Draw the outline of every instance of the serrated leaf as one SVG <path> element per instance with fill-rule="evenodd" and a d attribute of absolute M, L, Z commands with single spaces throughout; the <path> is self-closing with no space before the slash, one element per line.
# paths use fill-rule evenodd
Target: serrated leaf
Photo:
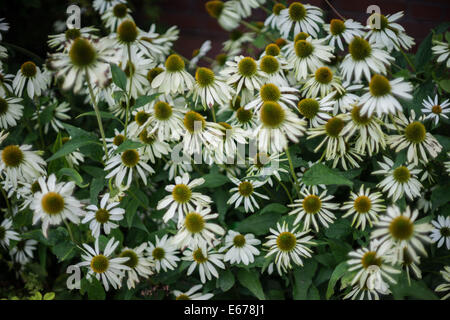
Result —
<path fill-rule="evenodd" d="M 307 170 L 303 176 L 302 180 L 305 185 L 316 185 L 320 184 L 331 185 L 346 185 L 352 187 L 354 183 L 348 179 L 344 177 L 342 173 L 336 169 L 332 169 L 320 163 L 317 163 Z"/>
<path fill-rule="evenodd" d="M 231 270 L 228 269 L 226 270 L 220 274 L 220 276 L 217 281 L 220 288 L 223 292 L 225 292 L 231 289 L 235 283 L 235 278 Z"/>
<path fill-rule="evenodd" d="M 326 293 L 326 298 L 327 300 L 332 296 L 334 292 L 334 288 L 338 280 L 346 273 L 348 269 L 348 265 L 346 261 L 343 261 L 335 268 L 332 274 L 329 282 L 328 285 Z"/>
<path fill-rule="evenodd" d="M 75 169 L 71 168 L 63 168 L 59 170 L 57 174 L 57 177 L 60 178 L 63 176 L 68 176 L 71 180 L 75 182 L 77 186 L 81 187 L 79 188 L 84 188 L 88 186 L 90 184 L 83 184 L 83 179 L 81 176 Z"/>
<path fill-rule="evenodd" d="M 109 64 L 111 65 L 112 79 L 114 83 L 115 84 L 124 91 L 126 91 L 127 78 L 125 72 L 119 68 L 116 64 Z"/>
<path fill-rule="evenodd" d="M 237 274 L 238 281 L 253 294 L 259 299 L 261 300 L 265 300 L 265 296 L 259 278 L 259 273 L 250 271 L 244 269 L 240 269 Z"/>

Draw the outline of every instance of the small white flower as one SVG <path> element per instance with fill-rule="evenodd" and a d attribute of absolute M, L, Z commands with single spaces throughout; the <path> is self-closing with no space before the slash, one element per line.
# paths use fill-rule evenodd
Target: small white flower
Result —
<path fill-rule="evenodd" d="M 425 120 L 429 119 L 435 122 L 435 125 L 437 125 L 441 117 L 447 119 L 448 119 L 447 113 L 450 113 L 450 108 L 447 107 L 450 106 L 450 100 L 448 99 L 440 103 L 439 102 L 437 94 L 434 99 L 434 101 L 429 95 L 428 100 L 423 100 L 422 106 L 425 107 L 421 109 L 422 113 L 426 115 Z"/>
<path fill-rule="evenodd" d="M 21 105 L 22 99 L 20 98 L 9 98 L 3 97 L 0 90 L 1 97 L 0 95 L 0 129 L 6 129 L 10 127 L 13 127 L 17 125 L 17 120 L 21 119 L 23 114 L 23 105 Z M 0 84 L 0 88 L 2 88 L 1 83 Z"/>
<path fill-rule="evenodd" d="M 431 240 L 436 243 L 437 243 L 437 247 L 439 248 L 445 244 L 446 248 L 450 251 L 450 218 L 448 215 L 445 219 L 443 216 L 437 216 L 437 219 L 432 221 L 431 222 L 434 227 L 431 234 L 430 235 Z"/>
<path fill-rule="evenodd" d="M 195 81 L 193 77 L 185 69 L 185 64 L 182 58 L 179 55 L 173 54 L 166 59 L 165 66 L 166 69 L 154 78 L 151 84 L 152 88 L 156 89 L 160 92 L 167 94 L 173 94 L 178 93 L 183 94 L 185 90 L 190 90 L 193 88 Z"/>
<path fill-rule="evenodd" d="M 191 275 L 198 266 L 201 283 L 205 283 L 206 279 L 211 280 L 214 275 L 215 278 L 219 278 L 219 275 L 216 269 L 216 267 L 223 269 L 225 269 L 223 262 L 224 255 L 215 252 L 214 248 L 207 248 L 206 243 L 203 243 L 198 246 L 193 247 L 187 249 L 183 251 L 184 257 L 181 259 L 187 261 L 192 261 L 192 262 L 187 271 L 187 276 Z"/>
<path fill-rule="evenodd" d="M 23 63 L 21 67 L 18 71 L 12 83 L 14 91 L 17 96 L 22 96 L 23 91 L 26 86 L 26 91 L 29 98 L 32 99 L 36 96 L 40 96 L 47 87 L 48 82 L 47 78 L 47 74 L 41 72 L 40 68 L 30 61 L 26 61 L 28 62 Z"/>
<path fill-rule="evenodd" d="M 450 290 L 450 266 L 445 266 L 443 271 L 442 269 L 440 272 L 445 281 L 445 282 L 436 287 L 435 290 L 437 292 L 445 292 Z M 441 300 L 445 300 L 449 298 L 450 296 L 450 292 L 441 298 Z"/>
<path fill-rule="evenodd" d="M 146 250 L 149 258 L 154 263 L 154 267 L 158 273 L 162 270 L 166 272 L 168 270 L 174 270 L 177 266 L 179 260 L 181 259 L 177 256 L 179 252 L 176 245 L 173 242 L 173 238 L 168 238 L 167 233 L 160 239 L 156 235 L 155 244 L 149 242 Z"/>
<path fill-rule="evenodd" d="M 339 19 L 332 19 L 329 24 L 324 24 L 323 27 L 328 34 L 326 38 L 332 47 L 338 46 L 341 51 L 344 51 L 344 47 L 343 43 L 349 44 L 354 37 L 357 36 L 361 37 L 364 35 L 363 28 L 362 24 L 358 22 L 351 19 L 347 19 L 343 21 Z"/>
<path fill-rule="evenodd" d="M 20 241 L 19 233 L 13 230 L 12 227 L 12 220 L 8 219 L 4 219 L 1 224 L 0 227 L 0 245 L 5 248 L 8 248 L 10 244 L 10 240 Z"/>
<path fill-rule="evenodd" d="M 128 261 L 122 263 L 131 269 L 125 271 L 122 276 L 123 277 L 127 276 L 127 285 L 128 289 L 136 288 L 135 286 L 139 281 L 139 277 L 147 278 L 154 273 L 151 270 L 153 265 L 147 257 L 144 257 L 144 253 L 147 247 L 147 243 L 144 243 L 133 249 L 127 247 L 123 248 L 119 256 L 121 258 L 129 258 Z"/>
<path fill-rule="evenodd" d="M 231 180 L 237 187 L 230 188 L 230 192 L 233 194 L 227 202 L 227 204 L 233 204 L 236 209 L 243 201 L 245 212 L 254 212 L 254 210 L 259 209 L 259 205 L 256 200 L 255 196 L 268 200 L 269 197 L 260 193 L 255 191 L 256 188 L 260 187 L 266 183 L 263 181 L 251 180 L 247 180 L 241 181 L 235 178 L 231 178 Z"/>
<path fill-rule="evenodd" d="M 302 31 L 306 32 L 314 37 L 317 37 L 321 26 L 324 22 L 322 18 L 322 10 L 318 7 L 307 4 L 303 4 L 296 1 L 291 3 L 289 7 L 280 11 L 280 14 L 278 26 L 280 32 L 283 38 L 288 38 L 291 32 L 295 35 Z"/>
<path fill-rule="evenodd" d="M 36 250 L 36 247 L 38 243 L 37 241 L 32 239 L 26 240 L 23 239 L 18 242 L 15 246 L 15 247 L 10 250 L 10 255 L 14 258 L 12 259 L 22 265 L 26 264 L 32 260 L 34 256 L 33 251 Z"/>
<path fill-rule="evenodd" d="M 203 286 L 200 284 L 194 286 L 186 292 L 182 292 L 178 290 L 173 290 L 172 293 L 176 298 L 176 300 L 208 300 L 212 298 L 214 294 L 208 293 L 205 294 L 198 292 L 202 287 Z"/>
<path fill-rule="evenodd" d="M 433 43 L 432 51 L 435 56 L 438 56 L 437 61 L 438 63 L 442 63 L 446 61 L 446 67 L 450 69 L 450 44 L 447 42 L 443 42 L 434 40 Z"/>
<path fill-rule="evenodd" d="M 226 251 L 224 259 L 225 262 L 229 261 L 232 264 L 238 264 L 242 262 L 243 264 L 247 265 L 254 262 L 254 257 L 259 255 L 260 251 L 255 247 L 261 243 L 261 241 L 255 238 L 254 234 L 247 234 L 243 235 L 239 233 L 232 230 L 229 230 L 225 238 L 225 242 L 224 246 L 219 249 L 219 252 L 223 252 Z"/>

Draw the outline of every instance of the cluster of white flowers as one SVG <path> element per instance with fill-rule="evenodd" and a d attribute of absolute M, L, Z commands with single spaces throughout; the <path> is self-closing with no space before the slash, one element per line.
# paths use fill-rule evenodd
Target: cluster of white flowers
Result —
<path fill-rule="evenodd" d="M 425 179 L 435 179 L 436 173 L 427 171 L 428 165 L 442 153 L 443 145 L 429 132 L 448 117 L 450 101 L 430 92 L 419 115 L 409 107 L 415 87 L 406 78 L 392 76 L 393 52 L 409 50 L 415 42 L 397 22 L 404 14 L 370 16 L 381 21 L 379 28 L 352 20 L 333 19 L 326 24 L 321 8 L 295 1 L 287 7 L 277 2 L 263 25 L 253 25 L 244 21 L 253 10 L 265 4 L 265 0 L 207 1 L 205 10 L 232 36 L 223 45 L 223 52 L 209 68 L 199 66 L 211 48 L 211 40 L 206 41 L 188 60 L 172 50 L 180 32 L 175 26 L 160 35 L 153 24 L 147 32 L 138 27 L 125 0 L 95 0 L 93 4 L 109 34 L 100 36 L 97 28 L 66 29 L 65 33 L 49 36 L 48 44 L 53 50 L 46 65 L 39 66 L 33 61 L 24 62 L 15 76 L 4 72 L 0 63 L 0 117 L 1 141 L 7 139 L 8 132 L 25 120 L 24 107 L 30 101 L 38 106 L 32 118 L 38 136 L 34 145 L 9 143 L 0 150 L 0 181 L 9 206 L 0 227 L 0 242 L 21 265 L 32 260 L 37 241 L 23 237 L 13 226 L 14 211 L 9 201 L 19 210 L 32 210 L 32 226 L 39 224 L 46 238 L 52 226 L 87 226 L 95 243 L 92 247 L 87 240 L 77 244 L 82 253 L 79 266 L 87 269 L 87 280 L 96 277 L 107 290 L 120 288 L 124 278 L 128 288 L 134 288 L 141 279 L 176 269 L 181 260 L 188 262 L 187 277 L 197 269 L 201 283 L 219 277 L 219 271 L 230 265 L 251 265 L 260 257 L 270 273 L 276 268 L 281 276 L 314 255 L 313 248 L 322 231 L 340 219 L 350 218 L 353 228 L 372 232 L 369 245 L 349 253 L 349 272 L 355 272 L 346 298 L 378 298 L 380 294 L 388 294 L 395 274 L 412 269 L 417 277 L 421 278 L 419 254 L 427 256 L 423 242 L 433 242 L 450 249 L 450 217 L 438 216 L 432 223 L 416 222 L 422 210 L 410 209 L 416 199 L 425 197 Z M 262 249 L 260 240 L 251 233 L 243 233 L 228 227 L 216 199 L 209 196 L 205 188 L 206 177 L 196 177 L 198 160 L 223 172 L 232 184 L 226 204 L 246 213 L 258 212 L 271 201 L 272 195 L 268 187 L 281 186 L 290 199 L 285 219 L 293 215 L 292 223 L 274 221 Z M 104 155 L 97 161 L 96 180 L 106 181 L 89 201 L 75 197 L 76 186 L 82 185 L 74 173 L 89 161 L 87 172 L 93 161 L 80 150 L 90 136 L 72 137 L 66 133 L 66 122 L 72 120 L 70 103 L 57 99 L 54 88 L 85 97 L 86 104 L 92 104 L 102 139 L 89 142 L 104 146 Z M 330 168 L 354 169 L 372 158 L 376 169 L 371 178 L 380 177 L 377 183 L 361 181 L 357 190 L 351 190 L 348 200 L 340 204 L 324 184 L 308 185 L 302 180 L 307 171 L 317 163 L 308 162 L 308 168 L 294 166 L 291 146 L 302 142 L 311 145 L 318 163 L 328 163 Z M 114 235 L 116 229 L 129 223 L 123 200 L 138 201 L 131 191 L 133 185 L 153 193 L 157 185 L 164 189 L 157 204 L 141 216 L 163 213 L 154 219 L 160 229 L 170 226 L 177 229 L 132 248 L 125 247 Z M 246 55 L 243 44 L 254 42 L 259 32 L 274 41 L 256 56 Z M 55 159 L 60 152 L 69 173 L 56 172 L 43 157 L 45 151 Z M 203 286 L 197 285 L 185 293 L 173 291 L 177 299 L 209 299 L 213 295 L 196 293 Z M 438 43 L 433 49 L 439 63 L 450 63 L 448 44 Z M 101 122 L 111 117 L 122 125 L 107 137 Z M 57 149 L 48 149 L 43 135 L 58 133 Z M 159 170 L 168 171 L 168 183 L 163 186 Z M 246 146 L 258 149 L 252 156 L 242 153 Z M 405 158 L 394 159 L 388 156 L 404 150 Z M 9 53 L 0 43 L 0 62 Z M 237 29 L 242 22 L 252 32 L 243 32 Z M 406 199 L 409 203 L 400 210 L 398 199 Z M 0 20 L 0 36 L 9 26 Z M 102 250 L 99 239 L 105 236 L 109 239 Z M 75 181 L 62 180 L 64 175 L 70 175 Z M 292 181 L 292 189 L 285 187 L 285 181 Z M 181 153 L 182 162 L 173 158 Z M 45 112 L 48 120 L 41 124 Z M 245 165 L 234 163 L 245 159 Z"/>

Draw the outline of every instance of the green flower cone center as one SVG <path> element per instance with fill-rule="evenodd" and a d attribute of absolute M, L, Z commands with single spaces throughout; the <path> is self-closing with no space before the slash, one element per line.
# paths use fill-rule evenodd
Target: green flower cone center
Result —
<path fill-rule="evenodd" d="M 103 255 L 101 254 L 92 258 L 91 263 L 90 265 L 92 270 L 97 273 L 103 273 L 108 270 L 109 264 L 109 259 Z"/>
<path fill-rule="evenodd" d="M 194 133 L 194 132 L 203 130 L 205 128 L 206 124 L 204 117 L 200 114 L 194 111 L 191 111 L 187 112 L 184 119 L 184 123 L 185 127 L 190 133 Z"/>
<path fill-rule="evenodd" d="M 425 127 L 421 122 L 415 121 L 411 123 L 405 128 L 405 136 L 408 141 L 418 144 L 424 141 L 426 137 L 426 131 Z"/>
<path fill-rule="evenodd" d="M 163 68 L 157 67 L 148 71 L 147 75 L 147 79 L 149 83 L 150 85 L 156 77 L 157 76 L 165 70 L 161 69 Z"/>
<path fill-rule="evenodd" d="M 303 58 L 307 57 L 312 53 L 314 48 L 313 47 L 311 43 L 305 40 L 297 40 L 299 41 L 295 42 L 295 50 L 296 54 L 299 58 Z"/>
<path fill-rule="evenodd" d="M 204 229 L 205 225 L 205 220 L 199 213 L 193 212 L 186 214 L 185 221 L 185 226 L 187 230 L 191 233 L 198 233 L 202 231 Z"/>
<path fill-rule="evenodd" d="M 253 117 L 253 114 L 251 110 L 247 110 L 243 107 L 240 107 L 236 112 L 236 117 L 239 122 L 243 124 L 247 123 L 251 121 Z"/>
<path fill-rule="evenodd" d="M 128 261 L 124 262 L 123 264 L 133 269 L 138 266 L 139 259 L 137 255 L 134 251 L 130 250 L 124 250 L 120 255 L 121 258 L 129 258 Z"/>
<path fill-rule="evenodd" d="M 260 115 L 260 119 L 263 124 L 271 128 L 276 128 L 280 126 L 284 121 L 286 117 L 285 111 L 284 110 L 278 103 L 271 101 L 266 101 L 261 108 Z"/>
<path fill-rule="evenodd" d="M 400 166 L 393 171 L 393 176 L 396 181 L 400 183 L 405 183 L 410 180 L 411 174 L 408 168 L 404 166 Z"/>
<path fill-rule="evenodd" d="M 66 30 L 65 35 L 66 39 L 69 40 L 74 40 L 80 37 L 81 35 L 81 33 L 79 29 L 75 28 L 71 28 L 71 29 Z"/>
<path fill-rule="evenodd" d="M 330 119 L 326 122 L 325 129 L 326 132 L 330 137 L 337 138 L 344 127 L 345 124 L 343 120 L 337 117 L 334 117 Z"/>
<path fill-rule="evenodd" d="M 139 153 L 135 150 L 131 149 L 123 152 L 121 156 L 122 162 L 125 166 L 129 167 L 133 167 L 137 165 L 140 159 Z"/>
<path fill-rule="evenodd" d="M 372 96 L 376 97 L 380 97 L 389 94 L 391 91 L 391 86 L 388 79 L 386 77 L 377 74 L 373 76 L 370 82 L 369 87 Z"/>
<path fill-rule="evenodd" d="M 350 44 L 349 45 L 349 52 L 354 60 L 357 61 L 363 60 L 370 56 L 372 49 L 368 41 L 360 37 L 354 37 Z"/>
<path fill-rule="evenodd" d="M 366 269 L 371 266 L 375 265 L 376 266 L 381 267 L 382 263 L 382 260 L 379 256 L 378 258 L 376 252 L 372 251 L 369 251 L 365 253 L 361 259 L 361 264 L 363 265 L 364 269 Z"/>
<path fill-rule="evenodd" d="M 354 208 L 358 213 L 363 214 L 369 212 L 369 211 L 371 208 L 371 202 L 370 198 L 364 195 L 362 195 L 355 199 L 354 204 Z"/>
<path fill-rule="evenodd" d="M 224 3 L 221 1 L 208 1 L 205 5 L 206 10 L 209 15 L 214 18 L 218 18 L 222 12 L 222 11 L 224 7 Z"/>
<path fill-rule="evenodd" d="M 290 232 L 283 232 L 278 235 L 276 242 L 279 249 L 284 252 L 288 252 L 292 251 L 295 247 L 297 242 L 297 240 L 294 234 Z"/>
<path fill-rule="evenodd" d="M 21 71 L 22 75 L 28 78 L 31 78 L 35 76 L 37 72 L 37 70 L 36 66 L 33 62 L 29 61 L 24 63 L 23 63 L 21 67 Z"/>
<path fill-rule="evenodd" d="M 262 86 L 260 90 L 260 96 L 263 102 L 271 101 L 275 102 L 279 100 L 281 96 L 281 93 L 279 89 L 276 85 L 270 83 Z"/>
<path fill-rule="evenodd" d="M 246 242 L 245 236 L 238 234 L 240 235 L 236 235 L 233 239 L 233 243 L 235 247 L 240 248 L 245 247 L 243 246 L 247 243 Z"/>
<path fill-rule="evenodd" d="M 165 256 L 165 250 L 163 248 L 157 247 L 152 251 L 152 255 L 155 260 L 163 260 Z"/>
<path fill-rule="evenodd" d="M 146 123 L 146 122 L 150 116 L 150 114 L 149 114 L 144 111 L 140 111 L 136 113 L 135 118 L 136 123 L 140 126 L 141 126 Z"/>
<path fill-rule="evenodd" d="M 260 62 L 260 69 L 266 73 L 268 74 L 272 74 L 276 73 L 279 69 L 279 63 L 277 59 L 273 56 L 271 55 L 267 55 L 263 57 Z"/>
<path fill-rule="evenodd" d="M 118 134 L 120 135 L 116 135 L 113 140 L 113 144 L 116 146 L 120 146 L 125 140 L 125 139 L 124 135 Z"/>
<path fill-rule="evenodd" d="M 330 68 L 326 67 L 322 67 L 318 69 L 317 68 L 315 75 L 315 77 L 316 81 L 322 84 L 327 84 L 331 82 L 333 78 L 333 73 Z"/>
<path fill-rule="evenodd" d="M 286 7 L 286 6 L 280 3 L 275 3 L 272 9 L 273 14 L 277 16 L 280 14 L 281 10 L 285 9 Z"/>
<path fill-rule="evenodd" d="M 321 209 L 322 203 L 322 202 L 318 196 L 314 195 L 309 195 L 303 199 L 302 206 L 306 213 L 311 214 L 316 214 Z"/>
<path fill-rule="evenodd" d="M 280 53 L 280 49 L 278 45 L 274 43 L 267 45 L 265 51 L 266 55 L 271 56 L 278 56 Z"/>
<path fill-rule="evenodd" d="M 49 192 L 43 196 L 41 201 L 41 205 L 43 209 L 47 214 L 51 215 L 55 215 L 60 214 L 62 210 L 63 211 L 65 203 L 64 198 L 59 194 L 55 192 Z"/>
<path fill-rule="evenodd" d="M 250 196 L 253 192 L 254 189 L 252 184 L 250 182 L 246 181 L 239 183 L 238 189 L 239 193 L 244 197 L 246 197 Z"/>
<path fill-rule="evenodd" d="M 410 239 L 413 234 L 414 230 L 414 226 L 410 219 L 404 216 L 399 216 L 391 221 L 389 228 L 389 231 L 392 236 L 395 240 L 406 240 Z"/>
<path fill-rule="evenodd" d="M 205 263 L 207 261 L 207 257 L 205 257 L 203 253 L 201 248 L 197 248 L 193 253 L 193 257 L 194 261 L 195 261 L 199 264 Z"/>
<path fill-rule="evenodd" d="M 211 69 L 202 67 L 197 69 L 195 76 L 195 78 L 200 87 L 205 87 L 209 86 L 214 83 L 215 75 L 213 71 Z"/>
<path fill-rule="evenodd" d="M 187 203 L 191 198 L 192 192 L 190 188 L 187 185 L 183 184 L 179 184 L 175 186 L 172 192 L 172 195 L 175 201 L 176 201 L 179 203 Z"/>
<path fill-rule="evenodd" d="M 185 64 L 183 60 L 180 56 L 176 54 L 171 54 L 167 59 L 165 63 L 165 66 L 168 72 L 179 72 L 185 69 Z"/>
<path fill-rule="evenodd" d="M 298 109 L 301 114 L 306 118 L 309 119 L 313 119 L 317 114 L 319 110 L 320 106 L 318 101 L 312 98 L 307 98 L 300 101 L 299 101 L 298 105 Z"/>
<path fill-rule="evenodd" d="M 24 159 L 24 155 L 21 149 L 16 145 L 8 145 L 10 146 L 5 147 L 2 152 L 2 160 L 7 167 L 17 167 L 22 163 Z"/>
<path fill-rule="evenodd" d="M 289 7 L 289 14 L 290 18 L 294 21 L 300 21 L 305 18 L 306 14 L 306 8 L 299 2 L 293 2 Z"/>
<path fill-rule="evenodd" d="M 358 106 L 354 106 L 351 112 L 352 120 L 356 123 L 360 125 L 364 125 L 368 124 L 371 120 L 371 117 L 369 117 L 366 115 L 362 116 L 360 112 L 361 108 Z"/>
<path fill-rule="evenodd" d="M 343 33 L 346 29 L 345 25 L 343 21 L 339 19 L 332 19 L 330 23 L 330 31 L 332 35 L 339 35 Z"/>
<path fill-rule="evenodd" d="M 116 5 L 115 5 L 113 9 L 113 13 L 115 17 L 120 18 L 124 18 L 127 14 L 127 8 L 126 4 L 120 3 Z"/>
<path fill-rule="evenodd" d="M 97 54 L 94 48 L 90 42 L 86 39 L 82 38 L 78 38 L 74 40 L 74 41 L 69 52 L 69 56 L 73 64 L 79 67 L 85 67 L 90 65 L 95 62 Z"/>
<path fill-rule="evenodd" d="M 241 75 L 245 77 L 250 77 L 254 75 L 256 73 L 257 69 L 257 65 L 254 59 L 250 57 L 245 57 L 239 62 L 238 66 L 238 70 Z"/>
<path fill-rule="evenodd" d="M 167 103 L 162 101 L 158 101 L 160 102 L 155 103 L 154 108 L 154 112 L 155 116 L 157 119 L 162 121 L 167 120 L 172 116 L 173 110 L 171 106 Z"/>
<path fill-rule="evenodd" d="M 96 221 L 102 224 L 107 223 L 109 220 L 110 215 L 109 211 L 103 208 L 100 208 L 96 211 L 95 216 Z"/>
<path fill-rule="evenodd" d="M 137 40 L 138 34 L 138 30 L 134 21 L 130 20 L 125 20 L 118 26 L 117 31 L 118 36 L 119 40 L 123 42 L 128 44 L 132 43 Z"/>

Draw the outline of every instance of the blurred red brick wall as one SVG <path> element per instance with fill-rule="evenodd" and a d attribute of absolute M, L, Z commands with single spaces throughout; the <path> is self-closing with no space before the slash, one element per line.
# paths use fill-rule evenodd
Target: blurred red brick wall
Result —
<path fill-rule="evenodd" d="M 450 0 L 336 0 L 329 0 L 340 14 L 347 18 L 351 18 L 365 24 L 368 17 L 366 10 L 369 5 L 378 5 L 383 14 L 391 14 L 400 11 L 404 11 L 404 16 L 399 22 L 406 30 L 407 34 L 413 37 L 418 44 L 428 33 L 430 29 L 445 21 L 450 21 Z M 207 0 L 166 0 L 158 2 L 161 7 L 160 22 L 169 25 L 178 25 L 181 30 L 181 38 L 176 44 L 176 50 L 189 58 L 193 50 L 197 49 L 207 38 L 213 41 L 213 49 L 208 56 L 213 57 L 221 51 L 221 42 L 228 40 L 228 34 L 219 26 L 217 22 L 206 13 L 204 6 Z M 327 12 L 327 20 L 337 17 L 324 0 L 310 0 L 303 2 L 318 6 Z M 267 15 L 261 10 L 256 10 L 251 19 L 263 21 Z M 275 3 L 271 0 L 267 0 L 268 3 Z"/>

